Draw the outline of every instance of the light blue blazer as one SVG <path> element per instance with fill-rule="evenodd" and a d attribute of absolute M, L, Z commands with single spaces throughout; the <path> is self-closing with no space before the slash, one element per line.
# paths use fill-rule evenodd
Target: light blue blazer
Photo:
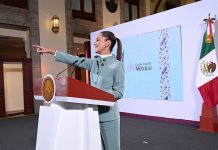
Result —
<path fill-rule="evenodd" d="M 89 58 L 89 59 L 72 55 L 58 51 L 56 51 L 55 60 L 61 62 L 83 68 L 90 71 L 90 79 L 91 85 L 107 92 L 114 95 L 115 99 L 117 100 L 123 97 L 124 87 L 124 70 L 123 63 L 117 60 L 114 55 L 104 58 L 99 57 L 101 56 L 97 56 L 93 58 Z M 107 106 L 98 106 L 99 116 L 100 122 L 110 121 L 114 120 L 119 119 L 120 116 L 117 101 L 114 106 L 111 107 Z"/>

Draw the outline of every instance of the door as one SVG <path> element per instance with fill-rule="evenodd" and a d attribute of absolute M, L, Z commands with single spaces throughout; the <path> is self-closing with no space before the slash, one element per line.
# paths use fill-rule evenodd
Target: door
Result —
<path fill-rule="evenodd" d="M 24 108 L 23 83 L 23 78 L 22 63 L 20 62 L 16 62 L 8 63 L 10 62 L 6 62 L 3 64 L 4 76 L 4 80 L 5 106 L 6 114 L 13 114 L 22 113 L 24 112 Z"/>

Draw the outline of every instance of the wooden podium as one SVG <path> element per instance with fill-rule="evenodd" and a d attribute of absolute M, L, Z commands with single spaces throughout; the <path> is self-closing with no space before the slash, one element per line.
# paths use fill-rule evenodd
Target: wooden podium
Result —
<path fill-rule="evenodd" d="M 110 106 L 114 105 L 115 101 L 114 96 L 106 92 L 81 82 L 72 78 L 66 77 L 62 77 L 58 78 L 55 78 L 56 90 L 56 94 L 54 100 L 50 103 L 45 103 L 46 106 L 40 106 L 39 116 L 37 136 L 36 146 L 36 150 L 101 150 L 101 142 L 99 120 L 98 112 L 97 107 L 99 105 Z M 43 100 L 42 91 L 41 89 L 42 85 L 42 79 L 36 79 L 34 82 L 34 96 L 36 100 Z"/>

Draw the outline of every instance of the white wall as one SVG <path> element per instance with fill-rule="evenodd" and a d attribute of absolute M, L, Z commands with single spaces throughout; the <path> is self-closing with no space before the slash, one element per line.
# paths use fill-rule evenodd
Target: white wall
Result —
<path fill-rule="evenodd" d="M 103 28 L 105 28 L 113 26 L 115 24 L 120 24 L 120 1 L 117 2 L 118 4 L 117 8 L 118 7 L 116 12 L 112 13 L 107 10 L 105 1 L 103 1 Z"/>
<path fill-rule="evenodd" d="M 66 47 L 66 39 L 65 10 L 65 1 L 61 0 L 38 0 L 39 12 L 39 20 L 40 40 L 40 45 L 51 48 L 59 50 L 62 50 L 63 52 L 67 52 Z M 55 63 L 54 58 L 53 56 L 48 54 L 45 54 L 41 56 L 41 60 L 42 76 L 43 78 L 46 74 L 50 74 L 54 76 L 55 76 L 62 70 L 67 67 L 67 65 L 62 63 L 56 62 Z M 51 19 L 53 15 L 58 15 L 60 22 L 60 29 L 59 33 L 55 34 L 51 31 Z M 66 76 L 67 75 L 67 71 L 61 75 Z"/>
<path fill-rule="evenodd" d="M 218 0 L 206 0 L 187 5 L 174 9 L 153 15 L 146 17 L 130 22 L 126 23 L 106 29 L 104 30 L 110 30 L 115 33 L 117 37 L 122 38 L 144 33 L 160 30 L 166 28 L 177 26 L 181 26 L 182 43 L 183 85 L 183 100 L 181 101 L 148 100 L 125 99 L 119 100 L 120 111 L 129 113 L 163 117 L 178 119 L 182 119 L 195 121 L 199 121 L 199 117 L 201 112 L 202 99 L 195 85 L 196 73 L 202 42 L 203 33 L 205 32 L 205 25 L 203 21 L 204 18 L 208 17 L 208 14 L 211 13 L 211 15 L 218 14 Z M 99 31 L 91 33 L 91 41 L 94 41 Z M 92 45 L 92 52 L 94 51 L 94 47 Z"/>

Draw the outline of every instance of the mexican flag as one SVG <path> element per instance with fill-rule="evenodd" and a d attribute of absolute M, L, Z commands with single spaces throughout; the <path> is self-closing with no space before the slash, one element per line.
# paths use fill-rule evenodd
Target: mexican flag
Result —
<path fill-rule="evenodd" d="M 197 71 L 196 84 L 198 88 L 203 99 L 204 103 L 207 108 L 210 108 L 218 104 L 218 73 L 217 58 L 214 41 L 213 37 L 214 29 L 214 24 L 213 20 L 209 19 L 207 21 L 207 29 L 204 35 L 202 47 L 200 57 L 198 69 Z"/>

